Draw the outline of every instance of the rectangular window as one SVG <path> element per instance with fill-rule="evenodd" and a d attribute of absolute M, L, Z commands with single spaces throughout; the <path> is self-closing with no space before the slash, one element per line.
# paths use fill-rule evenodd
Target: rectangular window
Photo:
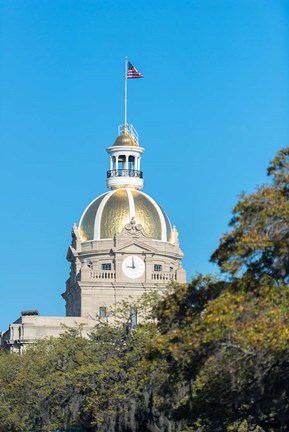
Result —
<path fill-rule="evenodd" d="M 154 271 L 158 272 L 162 271 L 162 265 L 156 264 L 154 264 Z"/>
<path fill-rule="evenodd" d="M 105 307 L 100 307 L 99 310 L 99 317 L 102 318 L 106 318 L 107 316 L 107 308 Z"/>
<path fill-rule="evenodd" d="M 111 263 L 103 263 L 102 266 L 102 270 L 111 270 Z"/>
<path fill-rule="evenodd" d="M 137 323 L 137 308 L 133 307 L 131 309 L 131 326 L 132 328 L 136 327 Z"/>
<path fill-rule="evenodd" d="M 172 267 L 170 267 L 170 272 L 173 272 L 174 270 L 174 268 Z"/>

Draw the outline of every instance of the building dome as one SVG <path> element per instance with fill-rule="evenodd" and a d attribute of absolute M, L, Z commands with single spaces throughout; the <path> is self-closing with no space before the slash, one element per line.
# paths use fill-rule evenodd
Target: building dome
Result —
<path fill-rule="evenodd" d="M 113 145 L 114 146 L 133 146 L 138 147 L 139 145 L 137 141 L 132 135 L 127 134 L 123 134 L 119 136 L 118 136 Z"/>
<path fill-rule="evenodd" d="M 103 194 L 98 197 L 88 205 L 81 218 L 79 225 L 79 231 L 82 241 L 109 239 L 113 238 L 115 234 L 121 232 L 125 225 L 130 222 L 134 216 L 137 223 L 142 225 L 146 233 L 155 240 L 169 242 L 171 234 L 171 224 L 166 214 L 154 200 L 146 194 L 137 190 L 128 188 L 121 188 Z"/>

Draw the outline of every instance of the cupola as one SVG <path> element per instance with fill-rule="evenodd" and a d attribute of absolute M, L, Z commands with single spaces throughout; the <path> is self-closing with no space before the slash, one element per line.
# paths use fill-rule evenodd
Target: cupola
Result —
<path fill-rule="evenodd" d="M 143 173 L 140 166 L 141 156 L 144 151 L 144 148 L 140 147 L 137 133 L 133 126 L 128 124 L 126 125 L 119 126 L 118 137 L 113 145 L 107 148 L 107 151 L 110 157 L 110 169 L 107 173 L 107 187 L 111 189 L 128 188 L 136 189 L 138 190 L 143 188 Z"/>

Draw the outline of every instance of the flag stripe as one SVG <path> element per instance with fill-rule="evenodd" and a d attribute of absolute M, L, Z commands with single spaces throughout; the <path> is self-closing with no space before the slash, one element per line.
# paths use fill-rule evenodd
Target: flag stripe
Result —
<path fill-rule="evenodd" d="M 129 62 L 128 62 L 127 79 L 134 78 L 143 78 L 143 75 Z"/>

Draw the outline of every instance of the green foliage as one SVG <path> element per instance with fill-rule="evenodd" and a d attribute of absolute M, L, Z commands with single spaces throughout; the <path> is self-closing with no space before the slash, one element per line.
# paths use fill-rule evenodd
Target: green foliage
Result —
<path fill-rule="evenodd" d="M 242 278 L 248 288 L 255 288 L 266 279 L 266 284 L 270 280 L 271 284 L 286 283 L 289 279 L 289 200 L 289 148 L 285 148 L 278 153 L 271 163 L 268 169 L 268 174 L 273 180 L 271 185 L 259 187 L 256 192 L 250 195 L 242 194 L 240 199 L 233 211 L 233 217 L 230 223 L 231 231 L 223 236 L 219 247 L 213 254 L 211 259 L 219 265 L 222 271 L 227 273 L 234 277 Z"/>
<path fill-rule="evenodd" d="M 82 337 L 82 329 L 68 331 L 60 337 L 41 340 L 28 350 L 21 356 L 3 353 L 0 359 L 0 387 L 3 392 L 0 402 L 0 431 L 50 431 L 61 428 L 66 429 L 77 427 L 89 431 L 144 430 L 151 417 L 151 387 L 163 373 L 161 365 L 148 362 L 144 355 L 146 347 L 156 334 L 156 322 L 148 319 L 133 330 L 130 326 L 130 303 L 124 305 L 119 309 L 115 324 L 99 323 L 88 338 Z M 140 315 L 149 313 L 150 296 L 145 296 L 139 302 Z"/>

